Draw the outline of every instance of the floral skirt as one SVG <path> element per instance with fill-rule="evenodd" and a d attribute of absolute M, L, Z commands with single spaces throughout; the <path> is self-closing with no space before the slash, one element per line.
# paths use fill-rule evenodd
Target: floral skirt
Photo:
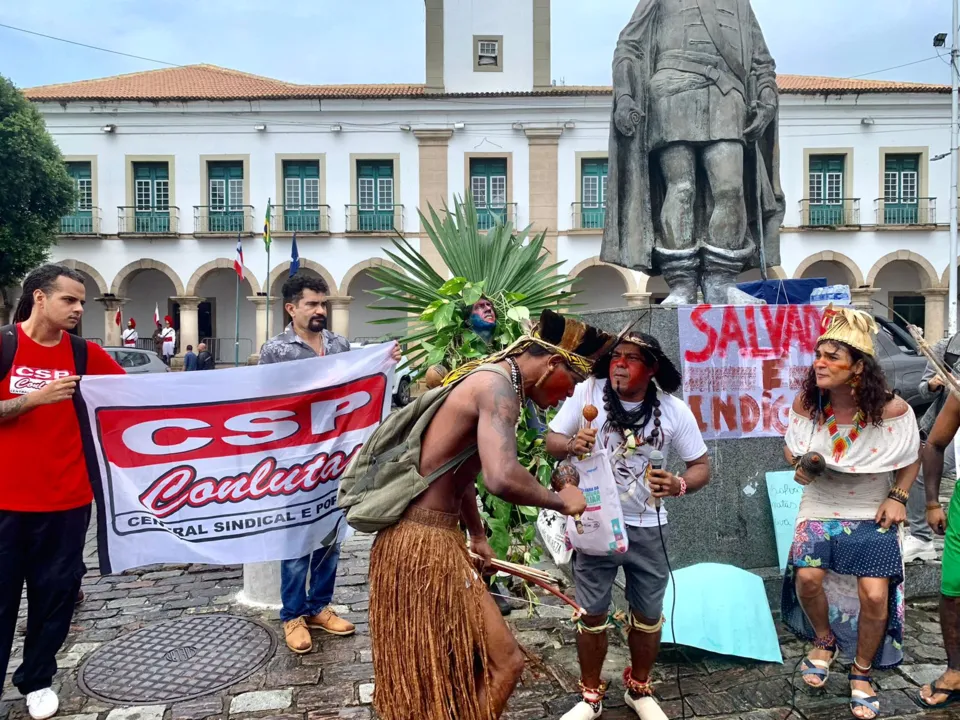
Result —
<path fill-rule="evenodd" d="M 800 604 L 796 589 L 796 569 L 813 568 L 828 570 L 823 586 L 829 605 L 829 621 L 843 657 L 851 661 L 856 654 L 860 605 L 857 581 L 859 577 L 889 578 L 888 620 L 885 638 L 872 662 L 875 668 L 890 668 L 899 665 L 903 658 L 904 596 L 904 573 L 899 530 L 895 527 L 886 530 L 870 520 L 803 520 L 797 524 L 783 583 L 781 606 L 782 618 L 786 626 L 800 638 L 813 641 L 815 633 Z"/>

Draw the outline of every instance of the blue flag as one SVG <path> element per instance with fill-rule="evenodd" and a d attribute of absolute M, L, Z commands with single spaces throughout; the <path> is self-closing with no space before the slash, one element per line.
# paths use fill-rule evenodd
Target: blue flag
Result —
<path fill-rule="evenodd" d="M 296 233 L 294 232 L 292 241 L 291 260 L 289 272 L 289 276 L 292 277 L 297 273 L 300 267 L 300 262 L 296 237 Z"/>

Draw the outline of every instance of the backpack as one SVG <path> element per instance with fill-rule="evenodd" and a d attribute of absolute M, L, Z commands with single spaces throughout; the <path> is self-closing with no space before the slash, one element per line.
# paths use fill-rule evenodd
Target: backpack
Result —
<path fill-rule="evenodd" d="M 18 344 L 17 324 L 10 324 L 0 327 L 0 382 L 6 377 L 12 368 Z M 86 374 L 88 349 L 86 340 L 78 336 L 68 333 L 72 349 L 76 375 L 81 376 Z"/>
<path fill-rule="evenodd" d="M 346 512 L 347 523 L 357 531 L 369 533 L 379 531 L 396 523 L 414 499 L 426 491 L 433 482 L 471 457 L 477 450 L 477 444 L 472 444 L 425 477 L 418 472 L 423 436 L 438 410 L 458 383 L 432 389 L 419 397 L 412 403 L 390 415 L 374 432 L 348 467 L 341 479 L 338 494 L 338 506 Z M 465 376 L 482 371 L 497 372 L 509 380 L 510 376 L 505 370 L 494 365 L 484 365 Z"/>

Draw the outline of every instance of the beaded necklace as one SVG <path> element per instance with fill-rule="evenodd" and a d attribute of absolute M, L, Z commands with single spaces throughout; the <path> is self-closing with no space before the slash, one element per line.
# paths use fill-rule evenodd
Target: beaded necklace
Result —
<path fill-rule="evenodd" d="M 645 398 L 638 407 L 633 410 L 628 410 L 624 408 L 621 401 L 608 380 L 603 389 L 604 405 L 607 415 L 607 424 L 619 432 L 627 441 L 631 437 L 635 437 L 637 446 L 649 445 L 663 449 L 663 438 L 661 432 L 661 420 L 660 399 L 655 395 L 651 402 Z M 649 435 L 644 438 L 641 433 L 652 415 L 653 419 L 653 428 Z"/>
<path fill-rule="evenodd" d="M 846 437 L 842 435 L 829 400 L 824 407 L 825 419 L 828 431 L 831 436 L 834 460 L 839 461 L 845 453 L 856 441 L 867 424 L 866 419 L 862 411 L 858 409 L 853 419 L 853 426 Z"/>
<path fill-rule="evenodd" d="M 520 407 L 523 408 L 526 401 L 525 393 L 523 387 L 523 377 L 518 365 L 512 357 L 507 357 L 506 361 L 511 370 L 511 380 L 519 400 Z"/>

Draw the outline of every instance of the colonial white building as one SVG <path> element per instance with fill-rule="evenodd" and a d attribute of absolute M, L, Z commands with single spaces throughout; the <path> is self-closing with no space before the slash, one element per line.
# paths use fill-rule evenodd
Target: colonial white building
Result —
<path fill-rule="evenodd" d="M 237 280 L 232 267 L 238 232 L 242 238 L 246 269 L 240 299 L 241 353 L 255 354 L 267 334 L 266 292 L 275 298 L 288 272 L 291 238 L 296 230 L 302 268 L 323 276 L 329 285 L 333 329 L 353 338 L 381 335 L 382 327 L 373 325 L 370 267 L 384 263 L 396 228 L 441 267 L 422 233 L 418 211 L 470 192 L 482 208 L 481 223 L 505 213 L 515 224 L 547 232 L 547 247 L 580 282 L 581 300 L 591 308 L 649 304 L 666 295 L 664 281 L 599 263 L 611 97 L 609 87 L 554 86 L 550 77 L 550 0 L 485 0 L 481 13 L 470 0 L 426 0 L 426 84 L 325 86 L 299 85 L 207 65 L 173 68 L 27 90 L 68 162 L 80 189 L 77 210 L 63 219 L 62 236 L 52 258 L 84 272 L 90 302 L 82 334 L 116 345 L 120 330 L 114 323 L 117 305 L 149 335 L 155 305 L 177 320 L 182 348 L 203 338 L 222 338 L 222 360 L 232 359 Z M 949 147 L 950 89 L 938 86 L 782 75 L 780 123 L 780 174 L 789 205 L 782 237 L 782 265 L 771 270 L 779 277 L 823 277 L 855 287 L 855 300 L 889 317 L 888 305 L 927 327 L 928 338 L 943 334 L 948 265 L 949 161 L 935 162 Z M 268 277 L 262 230 L 268 203 L 272 204 L 273 264 Z M 276 299 L 269 314 L 271 334 L 284 322 Z"/>

